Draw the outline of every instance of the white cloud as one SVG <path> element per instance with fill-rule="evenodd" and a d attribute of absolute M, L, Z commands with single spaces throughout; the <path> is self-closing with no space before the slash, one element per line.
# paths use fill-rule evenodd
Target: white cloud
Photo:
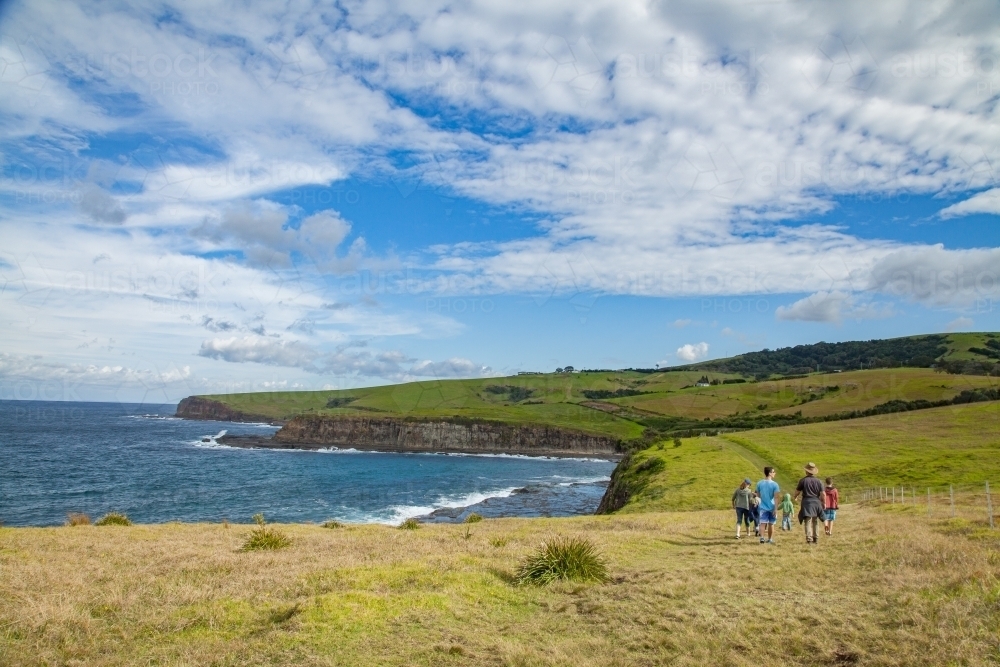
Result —
<path fill-rule="evenodd" d="M 490 375 L 493 371 L 489 367 L 476 364 L 468 359 L 454 357 L 441 362 L 423 361 L 413 365 L 408 372 L 413 375 L 447 378 L 454 377 L 481 377 Z"/>
<path fill-rule="evenodd" d="M 941 245 L 927 247 L 902 249 L 890 254 L 876 262 L 869 273 L 869 289 L 933 306 L 946 307 L 960 307 L 970 305 L 985 299 L 996 299 L 1000 293 L 1000 249 L 947 250 Z"/>
<path fill-rule="evenodd" d="M 705 342 L 701 342 L 696 344 L 686 344 L 677 349 L 676 355 L 681 360 L 687 362 L 694 362 L 704 358 L 708 355 L 709 348 L 709 344 Z"/>
<path fill-rule="evenodd" d="M 776 317 L 780 320 L 818 322 L 833 322 L 838 323 L 842 320 L 844 307 L 850 304 L 850 296 L 844 292 L 835 291 L 831 292 L 819 292 L 799 300 L 788 306 L 781 306 L 776 309 Z"/>
<path fill-rule="evenodd" d="M 948 323 L 946 327 L 946 331 L 952 332 L 962 330 L 967 330 L 973 328 L 975 323 L 973 319 L 963 316 L 955 319 Z"/>
<path fill-rule="evenodd" d="M 864 301 L 853 295 L 838 291 L 821 291 L 799 300 L 788 306 L 779 306 L 774 313 L 778 320 L 835 323 L 839 324 L 843 319 L 865 320 L 870 319 L 883 319 L 892 317 L 897 313 L 891 304 Z"/>
<path fill-rule="evenodd" d="M 80 210 L 96 222 L 119 225 L 123 223 L 128 216 L 118 201 L 98 186 L 94 184 L 88 184 L 81 189 L 79 203 Z"/>
<path fill-rule="evenodd" d="M 1000 188 L 994 188 L 976 194 L 968 199 L 949 206 L 941 210 L 939 216 L 945 219 L 966 215 L 981 213 L 992 214 L 1000 214 Z"/>
<path fill-rule="evenodd" d="M 692 319 L 678 319 L 674 321 L 673 326 L 678 329 L 686 327 L 692 324 Z"/>
<path fill-rule="evenodd" d="M 198 354 L 204 357 L 236 363 L 251 362 L 279 366 L 297 367 L 307 370 L 315 370 L 315 362 L 321 354 L 309 346 L 298 341 L 284 341 L 271 338 L 245 336 L 247 337 L 214 338 L 203 342 Z"/>

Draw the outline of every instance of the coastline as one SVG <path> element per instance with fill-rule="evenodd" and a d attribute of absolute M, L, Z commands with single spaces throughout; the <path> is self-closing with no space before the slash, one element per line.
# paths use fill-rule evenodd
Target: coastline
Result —
<path fill-rule="evenodd" d="M 222 446 L 250 449 L 259 449 L 305 451 L 331 451 L 406 454 L 435 454 L 446 455 L 493 456 L 585 460 L 594 460 L 617 462 L 622 459 L 622 454 L 601 454 L 587 455 L 559 450 L 543 451 L 528 453 L 513 451 L 484 451 L 479 448 L 443 447 L 428 449 L 423 448 L 393 447 L 390 442 L 381 445 L 365 444 L 351 444 L 344 446 L 336 446 L 318 442 L 278 440 L 274 438 L 261 435 L 226 435 L 202 438 L 202 442 L 206 444 L 215 443 Z"/>

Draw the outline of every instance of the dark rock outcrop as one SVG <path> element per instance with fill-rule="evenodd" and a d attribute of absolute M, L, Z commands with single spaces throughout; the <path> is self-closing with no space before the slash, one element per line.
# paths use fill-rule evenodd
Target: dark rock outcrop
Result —
<path fill-rule="evenodd" d="M 263 422 L 277 424 L 285 423 L 267 416 L 240 411 L 230 407 L 221 402 L 196 396 L 190 396 L 179 402 L 175 415 L 186 419 L 242 422 Z"/>
<path fill-rule="evenodd" d="M 300 415 L 287 422 L 273 437 L 278 445 L 293 444 L 301 448 L 335 447 L 368 450 L 412 452 L 497 453 L 572 457 L 585 456 L 616 457 L 621 454 L 621 443 L 618 439 L 540 425 L 521 425 L 471 420 L 413 420 L 409 419 Z"/>

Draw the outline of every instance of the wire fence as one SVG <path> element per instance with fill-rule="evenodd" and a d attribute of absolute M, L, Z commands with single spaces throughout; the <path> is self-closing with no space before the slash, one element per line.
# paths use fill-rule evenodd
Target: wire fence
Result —
<path fill-rule="evenodd" d="M 960 518 L 972 521 L 986 521 L 991 529 L 995 529 L 999 521 L 995 514 L 993 495 L 996 488 L 992 489 L 988 481 L 980 485 L 950 485 L 946 487 L 890 486 L 878 486 L 851 490 L 851 501 L 867 503 L 896 504 L 913 507 L 926 511 L 929 516 L 940 518 Z"/>

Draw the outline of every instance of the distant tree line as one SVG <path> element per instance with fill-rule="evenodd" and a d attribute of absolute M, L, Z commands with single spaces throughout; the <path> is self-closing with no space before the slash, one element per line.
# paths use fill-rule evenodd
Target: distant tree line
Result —
<path fill-rule="evenodd" d="M 587 398 L 592 400 L 618 398 L 622 397 L 635 396 L 650 393 L 650 392 L 633 389 L 621 388 L 616 390 L 598 389 L 600 390 L 582 390 L 582 394 Z"/>
<path fill-rule="evenodd" d="M 699 370 L 735 374 L 763 379 L 776 375 L 789 376 L 814 372 L 906 366 L 913 367 L 929 367 L 935 364 L 935 360 L 947 352 L 945 335 L 929 335 L 918 337 L 835 343 L 820 343 L 753 352 L 726 359 L 710 361 L 686 366 L 655 369 L 634 369 L 646 372 L 681 370 Z"/>

